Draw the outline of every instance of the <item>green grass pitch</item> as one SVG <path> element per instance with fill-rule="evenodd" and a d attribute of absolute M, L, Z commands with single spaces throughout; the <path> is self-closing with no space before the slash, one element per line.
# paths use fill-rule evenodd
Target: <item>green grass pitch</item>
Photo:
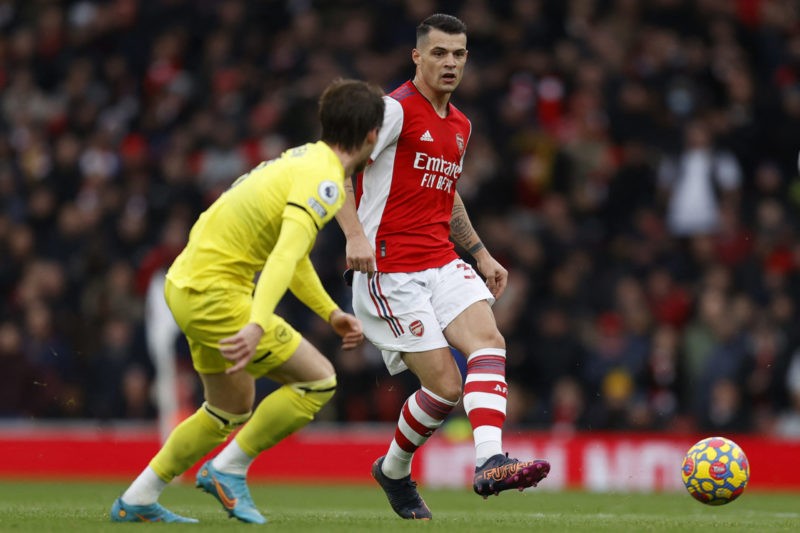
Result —
<path fill-rule="evenodd" d="M 111 504 L 124 488 L 122 483 L 0 481 L 0 532 L 122 532 L 150 530 L 213 531 L 249 531 L 262 527 L 284 532 L 374 532 L 418 531 L 466 533 L 471 532 L 530 531 L 567 532 L 711 531 L 728 532 L 800 531 L 800 494 L 747 492 L 732 504 L 720 507 L 703 506 L 684 493 L 650 494 L 596 494 L 580 492 L 553 492 L 530 490 L 523 493 L 509 492 L 484 500 L 468 491 L 422 490 L 435 517 L 431 522 L 404 521 L 394 516 L 379 488 L 358 486 L 252 485 L 254 500 L 270 521 L 266 526 L 247 525 L 228 518 L 214 498 L 186 484 L 169 486 L 160 501 L 174 511 L 201 519 L 201 524 L 111 524 L 107 513 Z"/>

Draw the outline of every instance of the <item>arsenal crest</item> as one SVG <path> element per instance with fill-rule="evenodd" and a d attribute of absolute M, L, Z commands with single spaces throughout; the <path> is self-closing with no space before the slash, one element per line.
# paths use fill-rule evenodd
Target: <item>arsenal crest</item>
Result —
<path fill-rule="evenodd" d="M 458 149 L 460 155 L 463 155 L 464 149 L 464 139 L 461 133 L 457 133 L 455 137 Z"/>
<path fill-rule="evenodd" d="M 415 336 L 420 337 L 424 334 L 424 325 L 420 320 L 416 320 L 410 324 L 409 327 L 410 332 Z"/>

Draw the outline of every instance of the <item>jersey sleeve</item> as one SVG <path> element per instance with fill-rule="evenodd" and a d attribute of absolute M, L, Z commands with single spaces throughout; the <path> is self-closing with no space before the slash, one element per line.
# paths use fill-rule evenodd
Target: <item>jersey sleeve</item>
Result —
<path fill-rule="evenodd" d="M 288 197 L 286 207 L 283 214 L 284 219 L 290 218 L 302 223 L 312 222 L 317 231 L 327 224 L 344 203 L 344 194 L 343 185 L 336 180 L 324 178 L 297 179 L 293 184 Z"/>
<path fill-rule="evenodd" d="M 371 154 L 371 160 L 375 161 L 382 151 L 398 141 L 403 125 L 403 118 L 404 118 L 402 105 L 396 100 L 389 96 L 384 96 L 385 107 L 383 124 L 380 129 L 376 145 Z"/>
<path fill-rule="evenodd" d="M 259 324 L 265 332 L 276 306 L 285 293 L 295 275 L 297 265 L 308 253 L 316 237 L 316 230 L 310 230 L 308 216 L 305 222 L 299 222 L 291 218 L 285 219 L 282 225 L 281 231 L 275 246 L 266 261 L 255 289 L 250 321 Z"/>
<path fill-rule="evenodd" d="M 472 125 L 471 121 L 467 120 L 467 138 L 464 144 L 464 148 L 462 151 L 461 157 L 459 163 L 462 169 L 464 168 L 464 164 L 466 152 L 466 149 L 469 145 L 469 141 L 471 140 L 472 130 Z"/>
<path fill-rule="evenodd" d="M 298 262 L 294 275 L 289 287 L 293 294 L 306 306 L 327 322 L 332 312 L 339 308 L 324 288 L 320 279 L 309 257 L 306 256 Z"/>

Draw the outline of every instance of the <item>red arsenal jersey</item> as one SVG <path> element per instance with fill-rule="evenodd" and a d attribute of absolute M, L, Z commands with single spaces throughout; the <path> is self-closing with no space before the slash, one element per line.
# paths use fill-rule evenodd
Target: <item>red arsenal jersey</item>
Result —
<path fill-rule="evenodd" d="M 408 81 L 384 98 L 386 105 L 383 125 L 369 164 L 357 180 L 356 197 L 358 213 L 366 234 L 375 247 L 378 272 L 414 272 L 445 265 L 457 257 L 453 243 L 449 240 L 450 222 L 457 181 L 461 174 L 465 150 L 471 133 L 471 122 L 454 106 L 448 103 L 448 114 L 444 119 L 438 115 L 429 101 Z"/>

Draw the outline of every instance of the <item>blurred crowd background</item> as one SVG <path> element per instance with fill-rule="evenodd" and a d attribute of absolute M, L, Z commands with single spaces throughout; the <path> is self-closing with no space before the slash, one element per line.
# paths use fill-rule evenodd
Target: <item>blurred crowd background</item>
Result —
<path fill-rule="evenodd" d="M 316 102 L 323 87 L 337 76 L 364 78 L 390 90 L 414 75 L 410 57 L 416 23 L 435 11 L 455 14 L 468 25 L 469 60 L 464 78 L 452 101 L 472 119 L 473 130 L 459 187 L 474 224 L 491 252 L 510 270 L 509 287 L 494 309 L 508 344 L 509 426 L 559 431 L 622 430 L 753 432 L 800 437 L 800 263 L 798 150 L 800 146 L 800 2 L 796 0 L 283 0 L 0 0 L 0 417 L 18 419 L 154 419 L 154 368 L 145 340 L 144 296 L 149 283 L 180 251 L 194 218 L 239 174 L 288 147 L 318 138 Z M 389 377 L 372 345 L 343 353 L 326 325 L 289 296 L 279 311 L 335 361 L 341 387 L 323 419 L 346 422 L 394 421 L 400 405 L 416 385 L 411 375 Z M 350 290 L 341 282 L 345 243 L 336 223 L 322 232 L 313 255 L 324 283 L 343 307 L 349 308 Z M 186 402 L 196 395 L 185 342 L 174 343 Z"/>

